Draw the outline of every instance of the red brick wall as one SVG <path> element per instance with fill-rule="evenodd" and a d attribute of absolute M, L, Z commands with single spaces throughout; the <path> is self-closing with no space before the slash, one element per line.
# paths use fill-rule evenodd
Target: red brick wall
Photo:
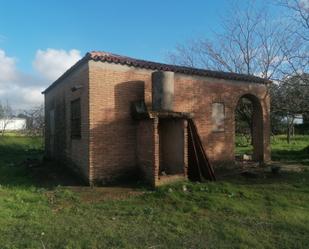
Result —
<path fill-rule="evenodd" d="M 130 113 L 130 105 L 131 101 L 144 99 L 147 105 L 151 108 L 151 70 L 139 69 L 132 67 L 91 61 L 89 63 L 90 87 L 90 178 L 95 179 L 103 179 L 107 181 L 127 172 L 136 169 L 137 161 L 136 147 L 138 142 L 137 137 L 137 122 L 132 120 Z M 174 111 L 187 112 L 192 112 L 205 149 L 211 161 L 217 163 L 234 161 L 234 133 L 235 129 L 234 112 L 239 98 L 247 93 L 259 98 L 263 112 L 263 127 L 264 160 L 270 159 L 269 142 L 269 99 L 265 85 L 259 84 L 195 76 L 191 76 L 180 74 L 175 74 L 175 84 Z M 213 132 L 211 116 L 213 102 L 222 102 L 225 106 L 225 132 Z"/>
<path fill-rule="evenodd" d="M 156 170 L 156 160 L 157 160 L 155 152 L 155 136 L 157 132 L 157 120 L 153 119 L 147 119 L 139 121 L 137 132 L 137 151 L 136 149 L 137 157 L 137 164 L 141 167 L 142 175 L 145 181 L 153 185 L 154 185 L 157 168 Z"/>
<path fill-rule="evenodd" d="M 71 167 L 75 171 L 79 173 L 88 182 L 89 148 L 88 150 L 89 134 L 89 130 L 88 89 L 89 76 L 88 69 L 88 63 L 82 65 L 71 74 L 56 85 L 45 94 L 45 121 L 46 125 L 45 140 L 45 144 L 46 156 L 59 162 L 62 164 L 64 163 Z M 71 139 L 70 124 L 70 105 L 71 101 L 76 99 L 81 98 L 81 139 Z M 50 121 L 49 114 L 51 110 L 55 110 L 55 129 L 54 144 L 51 143 L 52 138 L 50 132 Z M 77 85 L 82 86 L 82 88 L 74 92 L 71 91 L 71 88 Z"/>
<path fill-rule="evenodd" d="M 263 112 L 264 149 L 265 161 L 270 160 L 269 137 L 270 128 L 269 113 L 269 97 L 267 93 L 267 89 L 265 85 L 250 83 L 246 82 L 232 81 L 194 76 L 175 75 L 175 92 L 174 107 L 175 111 L 182 111 L 194 113 L 194 118 L 205 149 L 211 161 L 219 163 L 220 162 L 230 161 L 234 160 L 235 122 L 235 109 L 239 100 L 243 95 L 248 94 L 255 96 L 259 99 Z M 225 109 L 225 132 L 212 132 L 211 107 L 214 102 L 224 103 Z"/>
<path fill-rule="evenodd" d="M 144 99 L 144 82 L 149 81 L 151 76 L 148 72 L 139 71 L 132 68 L 123 67 L 112 64 L 90 61 L 89 75 L 90 79 L 90 152 L 90 177 L 92 181 L 102 180 L 106 182 L 130 173 L 136 171 L 137 167 L 136 152 L 137 136 L 137 126 L 138 122 L 133 120 L 131 116 L 131 102 Z"/>
<path fill-rule="evenodd" d="M 135 172 L 138 162 L 137 158 L 144 150 L 139 150 L 137 145 L 144 144 L 145 160 L 151 155 L 147 151 L 149 132 L 132 119 L 130 111 L 131 102 L 144 99 L 148 107 L 151 108 L 151 70 L 139 69 L 122 65 L 90 61 L 81 66 L 49 91 L 45 94 L 46 112 L 46 154 L 58 160 L 64 160 L 72 162 L 74 166 L 89 182 L 100 181 L 107 182 L 130 172 Z M 263 145 L 263 154 L 266 161 L 270 159 L 269 133 L 270 129 L 269 112 L 270 106 L 266 86 L 258 84 L 179 74 L 175 74 L 175 82 L 174 111 L 194 113 L 194 118 L 205 149 L 211 161 L 217 163 L 234 161 L 234 133 L 235 129 L 234 112 L 239 98 L 248 93 L 260 101 L 263 118 L 262 126 L 263 136 L 259 140 Z M 80 97 L 82 104 L 82 138 L 78 140 L 72 140 L 70 134 L 70 101 Z M 213 132 L 211 115 L 213 102 L 225 103 L 225 121 L 224 132 Z M 49 115 L 51 109 L 55 109 L 56 129 L 55 142 L 51 149 Z M 153 164 L 159 164 L 154 154 L 158 153 L 158 142 L 154 136 L 154 153 Z M 145 141 L 138 140 L 137 132 L 145 132 Z M 72 92 L 71 88 L 75 85 L 83 85 L 82 89 Z M 155 133 L 158 125 L 154 123 Z"/>

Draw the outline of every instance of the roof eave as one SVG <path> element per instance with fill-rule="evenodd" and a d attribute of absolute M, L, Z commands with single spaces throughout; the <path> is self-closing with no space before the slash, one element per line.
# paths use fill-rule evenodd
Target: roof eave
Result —
<path fill-rule="evenodd" d="M 180 73 L 188 75 L 195 75 L 205 77 L 217 78 L 222 79 L 239 81 L 243 81 L 267 85 L 271 84 L 273 82 L 270 80 L 261 78 L 256 76 L 225 72 L 217 71 L 207 70 L 196 68 L 192 68 L 183 66 L 173 65 L 142 60 L 116 55 L 108 53 L 93 51 L 95 52 L 89 52 L 81 59 L 74 65 L 69 69 L 41 93 L 45 94 L 51 90 L 80 66 L 90 60 L 116 64 L 126 65 L 132 67 L 163 71 L 172 71 L 176 73 Z"/>

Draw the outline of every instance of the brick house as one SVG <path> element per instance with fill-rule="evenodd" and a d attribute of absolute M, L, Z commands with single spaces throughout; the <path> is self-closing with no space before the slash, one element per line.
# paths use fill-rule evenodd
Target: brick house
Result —
<path fill-rule="evenodd" d="M 146 181 L 155 186 L 173 179 L 187 178 L 190 155 L 188 151 L 188 133 L 187 129 L 188 119 L 194 120 L 203 146 L 214 168 L 232 164 L 235 159 L 234 145 L 235 137 L 235 109 L 240 98 L 245 97 L 252 101 L 254 110 L 253 117 L 253 160 L 263 162 L 270 160 L 270 116 L 270 101 L 267 89 L 268 81 L 252 76 L 190 68 L 145 61 L 103 52 L 90 52 L 65 73 L 43 92 L 45 96 L 46 132 L 45 142 L 46 156 L 50 158 L 64 163 L 80 174 L 89 184 L 110 182 L 122 177 L 130 177 L 139 173 Z"/>

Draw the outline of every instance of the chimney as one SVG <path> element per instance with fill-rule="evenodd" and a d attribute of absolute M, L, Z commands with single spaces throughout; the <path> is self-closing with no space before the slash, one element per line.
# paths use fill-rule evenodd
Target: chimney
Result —
<path fill-rule="evenodd" d="M 173 111 L 174 88 L 174 72 L 164 71 L 157 71 L 152 73 L 152 109 L 155 111 Z"/>

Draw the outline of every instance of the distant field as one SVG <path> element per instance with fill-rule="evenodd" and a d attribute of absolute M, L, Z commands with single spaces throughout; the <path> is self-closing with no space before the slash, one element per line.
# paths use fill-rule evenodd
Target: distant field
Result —
<path fill-rule="evenodd" d="M 60 171 L 52 164 L 40 164 L 42 153 L 42 140 L 38 138 L 18 137 L 0 137 L 0 249 L 26 248 L 71 249 L 92 248 L 139 248 L 143 249 L 168 248 L 291 248 L 309 248 L 309 170 L 300 173 L 284 172 L 278 175 L 264 174 L 256 178 L 247 178 L 240 176 L 234 176 L 229 179 L 212 183 L 196 183 L 182 182 L 153 191 L 139 184 L 127 187 L 109 188 L 92 188 L 80 186 L 68 186 L 70 175 Z M 295 139 L 294 143 L 288 146 L 284 143 L 280 136 L 272 143 L 274 159 L 308 163 L 309 154 L 299 153 L 308 143 L 308 137 Z"/>

